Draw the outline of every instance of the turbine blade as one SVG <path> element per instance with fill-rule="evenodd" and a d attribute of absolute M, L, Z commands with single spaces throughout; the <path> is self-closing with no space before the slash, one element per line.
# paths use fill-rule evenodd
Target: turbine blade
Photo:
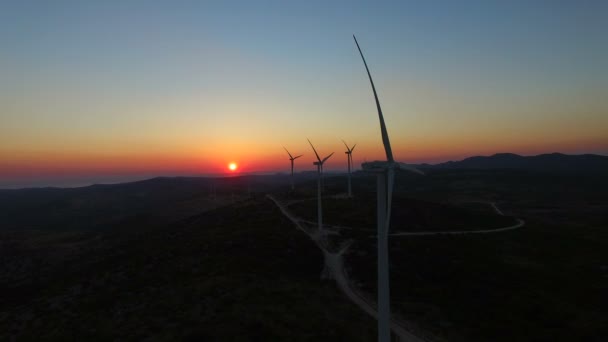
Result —
<path fill-rule="evenodd" d="M 356 144 L 354 144 L 352 148 L 350 150 L 351 152 L 354 151 Z"/>
<path fill-rule="evenodd" d="M 283 147 L 288 154 L 291 160 L 292 159 L 294 158 L 292 156 L 287 149 L 283 146 Z"/>
<path fill-rule="evenodd" d="M 394 161 L 390 144 L 390 142 L 387 131 L 382 112 L 380 104 L 372 77 L 360 47 L 357 41 L 355 36 L 353 35 L 354 39 L 363 61 L 369 78 L 375 99 L 376 104 L 380 123 L 383 143 L 387 157 L 387 161 L 392 162 Z"/>
<path fill-rule="evenodd" d="M 416 173 L 422 175 L 426 175 L 422 171 L 407 164 L 403 163 L 398 163 L 399 165 L 399 169 L 402 170 L 411 172 Z"/>
<path fill-rule="evenodd" d="M 307 139 L 313 150 L 316 156 L 318 161 L 321 162 L 321 160 L 316 150 L 312 144 L 309 139 Z"/>
<path fill-rule="evenodd" d="M 322 162 L 323 163 L 331 157 L 334 153 L 333 151 L 332 153 L 323 159 Z"/>
<path fill-rule="evenodd" d="M 294 160 L 299 158 L 303 156 L 304 155 L 299 155 L 293 158 Z"/>
<path fill-rule="evenodd" d="M 347 152 L 350 152 L 350 148 L 349 150 L 348 146 L 344 140 L 341 141 L 344 143 L 344 144 L 347 150 Z"/>

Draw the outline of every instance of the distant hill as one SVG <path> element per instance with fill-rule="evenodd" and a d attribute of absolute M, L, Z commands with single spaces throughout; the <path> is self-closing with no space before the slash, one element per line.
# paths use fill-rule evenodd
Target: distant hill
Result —
<path fill-rule="evenodd" d="M 490 156 L 478 156 L 470 157 L 460 161 L 451 161 L 434 165 L 428 164 L 424 164 L 416 165 L 420 168 L 443 169 L 518 169 L 557 173 L 563 173 L 608 174 L 608 156 L 590 154 L 576 155 L 569 155 L 558 153 L 544 154 L 533 156 L 525 156 L 509 153 L 501 153 Z"/>
<path fill-rule="evenodd" d="M 248 197 L 250 192 L 267 191 L 275 186 L 288 184 L 288 176 L 243 176 L 219 178 L 191 177 L 160 177 L 136 182 L 117 184 L 99 184 L 76 188 L 52 188 L 0 189 L 0 231 L 11 229 L 99 229 L 130 225 L 134 221 L 151 225 L 161 225 L 180 220 L 194 214 L 226 205 L 236 199 Z M 211 196 L 212 188 L 215 195 Z"/>

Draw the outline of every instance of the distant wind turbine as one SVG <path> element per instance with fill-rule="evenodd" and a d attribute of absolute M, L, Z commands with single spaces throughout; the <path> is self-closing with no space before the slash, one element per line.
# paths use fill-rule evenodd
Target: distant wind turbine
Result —
<path fill-rule="evenodd" d="M 377 229 L 378 267 L 378 341 L 383 342 L 390 342 L 390 297 L 389 274 L 388 235 L 390 224 L 393 186 L 395 170 L 400 169 L 421 173 L 420 171 L 405 164 L 395 162 L 393 156 L 387 131 L 377 93 L 368 67 L 360 47 L 354 35 L 353 36 L 356 44 L 366 69 L 372 88 L 376 104 L 380 125 L 383 143 L 387 160 L 385 161 L 376 161 L 362 164 L 363 169 L 377 174 Z"/>
<path fill-rule="evenodd" d="M 345 153 L 346 155 L 347 153 L 348 172 L 348 196 L 352 198 L 351 178 L 352 154 L 352 153 L 356 145 L 355 143 L 350 149 L 344 140 L 342 140 L 347 150 Z"/>
<path fill-rule="evenodd" d="M 322 218 L 322 189 L 321 184 L 323 165 L 335 152 L 333 152 L 323 159 L 320 158 L 316 150 L 310 141 L 307 139 L 313 150 L 317 158 L 317 162 L 312 163 L 317 166 L 318 174 L 318 225 L 320 233 L 323 229 Z"/>
<path fill-rule="evenodd" d="M 299 158 L 303 155 L 299 155 L 295 157 L 292 156 L 288 150 L 284 147 L 285 151 L 288 153 L 291 164 L 291 186 L 292 192 L 295 188 L 294 181 L 294 163 L 295 159 Z"/>

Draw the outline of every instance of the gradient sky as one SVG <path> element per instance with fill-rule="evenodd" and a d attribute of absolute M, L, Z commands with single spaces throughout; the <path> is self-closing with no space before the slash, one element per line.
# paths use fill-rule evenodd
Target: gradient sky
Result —
<path fill-rule="evenodd" d="M 305 140 L 310 137 L 322 154 L 337 151 L 326 169 L 345 169 L 346 160 L 340 139 L 359 144 L 354 154 L 355 163 L 382 158 L 383 154 L 373 96 L 351 34 L 356 34 L 368 61 L 382 103 L 396 159 L 407 162 L 434 162 L 499 152 L 513 152 L 527 155 L 549 152 L 608 154 L 608 1 L 418 1 L 240 1 L 0 1 L 0 187 L 21 180 L 109 175 L 160 175 L 222 173 L 229 161 L 238 161 L 241 171 L 288 170 L 289 162 L 281 144 L 298 154 L 305 153 L 297 169 L 312 169 L 312 153 Z"/>

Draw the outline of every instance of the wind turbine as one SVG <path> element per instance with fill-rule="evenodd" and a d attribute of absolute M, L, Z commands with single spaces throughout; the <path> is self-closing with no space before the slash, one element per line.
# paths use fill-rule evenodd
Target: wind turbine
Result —
<path fill-rule="evenodd" d="M 312 144 L 309 139 L 307 139 L 313 150 L 317 158 L 317 162 L 312 163 L 317 166 L 318 174 L 318 224 L 320 233 L 323 229 L 322 220 L 322 193 L 321 180 L 322 176 L 323 164 L 335 153 L 333 152 L 323 159 L 320 158 L 316 150 Z"/>
<path fill-rule="evenodd" d="M 345 153 L 346 155 L 347 153 L 348 170 L 348 196 L 352 198 L 351 178 L 351 173 L 352 157 L 352 153 L 356 145 L 355 143 L 350 149 L 344 140 L 342 140 L 347 150 Z"/>
<path fill-rule="evenodd" d="M 288 150 L 284 147 L 285 151 L 288 153 L 291 164 L 291 186 L 292 192 L 295 188 L 294 181 L 294 160 L 301 157 L 303 155 L 299 155 L 295 157 L 292 156 Z"/>
<path fill-rule="evenodd" d="M 378 267 L 378 341 L 383 342 L 390 342 L 390 297 L 389 274 L 388 235 L 390 224 L 392 197 L 395 170 L 401 169 L 422 174 L 419 170 L 413 168 L 405 164 L 395 162 L 393 156 L 391 147 L 379 100 L 377 94 L 368 66 L 355 36 L 353 35 L 355 42 L 364 64 L 367 72 L 374 96 L 379 119 L 383 143 L 387 160 L 381 161 L 368 162 L 362 164 L 363 169 L 377 174 L 377 229 Z"/>

